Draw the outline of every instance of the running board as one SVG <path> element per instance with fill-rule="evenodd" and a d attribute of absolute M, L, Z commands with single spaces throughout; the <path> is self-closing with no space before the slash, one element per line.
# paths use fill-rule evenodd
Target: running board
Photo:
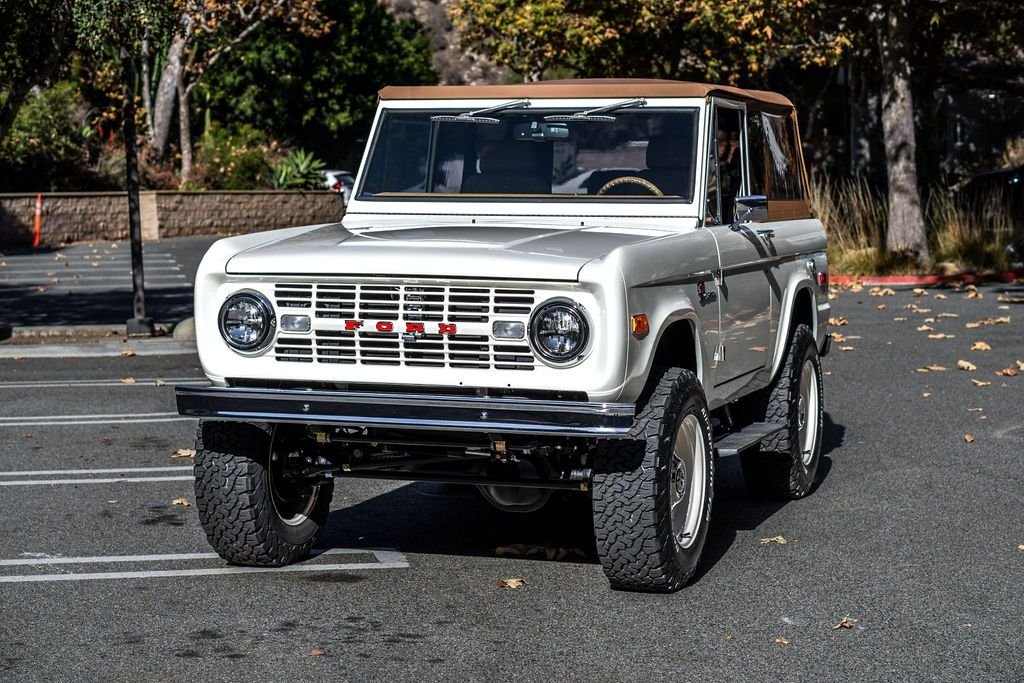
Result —
<path fill-rule="evenodd" d="M 731 432 L 715 439 L 714 446 L 716 454 L 720 457 L 734 456 L 747 449 L 755 447 L 763 440 L 772 436 L 786 429 L 786 425 L 779 423 L 755 422 L 738 431 Z"/>

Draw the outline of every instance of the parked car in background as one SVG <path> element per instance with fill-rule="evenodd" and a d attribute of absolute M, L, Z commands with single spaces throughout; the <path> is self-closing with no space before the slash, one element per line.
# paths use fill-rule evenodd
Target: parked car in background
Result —
<path fill-rule="evenodd" d="M 354 185 L 354 178 L 353 174 L 345 170 L 324 170 L 324 185 L 326 189 L 337 191 L 342 193 L 345 206 L 349 203 Z"/>

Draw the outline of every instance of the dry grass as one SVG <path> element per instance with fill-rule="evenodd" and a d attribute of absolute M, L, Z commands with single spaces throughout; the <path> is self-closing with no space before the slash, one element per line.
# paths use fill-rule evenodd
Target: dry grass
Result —
<path fill-rule="evenodd" d="M 837 274 L 868 275 L 919 273 L 919 268 L 904 257 L 890 253 L 885 248 L 885 232 L 887 220 L 887 197 L 860 177 L 835 179 L 819 176 L 812 179 L 812 206 L 825 227 L 829 243 L 828 252 L 831 271 Z M 952 273 L 1004 270 L 1008 267 L 1007 245 L 1022 236 L 1015 234 L 1012 216 L 1004 197 L 991 196 L 965 206 L 951 191 L 939 189 L 933 192 L 924 209 L 932 262 L 931 272 Z"/>

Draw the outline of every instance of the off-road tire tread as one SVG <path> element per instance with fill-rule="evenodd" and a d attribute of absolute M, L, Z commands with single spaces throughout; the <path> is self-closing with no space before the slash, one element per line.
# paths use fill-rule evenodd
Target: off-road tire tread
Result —
<path fill-rule="evenodd" d="M 703 390 L 693 371 L 679 368 L 661 368 L 654 371 L 645 393 L 640 399 L 641 406 L 628 439 L 601 441 L 594 449 L 593 503 L 595 538 L 604 572 L 613 588 L 649 592 L 672 592 L 684 586 L 694 573 L 694 568 L 685 569 L 677 560 L 671 533 L 669 495 L 657 495 L 656 489 L 661 483 L 656 475 L 659 448 L 669 448 L 685 400 L 696 391 L 703 397 Z M 711 485 L 706 495 L 713 496 L 713 458 L 709 458 Z M 704 427 L 710 434 L 710 423 Z"/>
<path fill-rule="evenodd" d="M 238 422 L 201 421 L 197 431 L 194 473 L 196 505 L 200 520 L 210 544 L 222 558 L 234 564 L 250 566 L 283 566 L 307 558 L 317 537 L 316 532 L 303 543 L 296 544 L 283 539 L 273 523 L 276 512 L 273 507 L 266 468 L 272 429 L 270 425 Z M 320 501 L 309 516 L 319 530 L 325 523 L 329 505 Z M 333 490 L 333 480 L 324 480 L 319 495 L 329 501 Z"/>
<path fill-rule="evenodd" d="M 741 453 L 741 464 L 745 481 L 749 490 L 759 496 L 774 499 L 798 499 L 810 494 L 813 482 L 806 482 L 802 476 L 802 462 L 799 456 L 793 454 L 793 446 L 799 442 L 799 431 L 795 416 L 798 410 L 799 392 L 799 375 L 808 346 L 816 348 L 815 336 L 807 325 L 802 324 L 797 326 L 791 336 L 782 368 L 771 385 L 762 391 L 759 397 L 760 404 L 757 409 L 758 418 L 768 423 L 784 423 L 788 427 L 776 435 L 762 441 L 759 448 Z M 815 351 L 815 357 L 820 377 L 820 362 Z"/>

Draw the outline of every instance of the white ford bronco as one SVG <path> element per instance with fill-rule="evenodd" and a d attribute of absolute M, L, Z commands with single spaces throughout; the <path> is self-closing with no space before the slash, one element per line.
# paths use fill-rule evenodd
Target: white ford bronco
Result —
<path fill-rule="evenodd" d="M 796 499 L 811 492 L 819 462 L 823 425 L 821 357 L 829 351 L 826 243 L 823 227 L 811 212 L 794 107 L 779 94 L 723 86 L 655 80 L 583 80 L 495 86 L 385 87 L 344 221 L 218 240 L 206 254 L 195 282 L 195 322 L 201 363 L 213 386 L 176 388 L 179 413 L 199 417 L 195 466 L 197 510 L 210 542 L 224 559 L 243 565 L 284 565 L 306 557 L 327 519 L 335 479 L 362 477 L 476 485 L 489 502 L 508 511 L 536 511 L 558 488 L 590 493 L 598 557 L 613 588 L 665 592 L 680 589 L 694 573 L 709 527 L 717 457 L 739 456 L 748 488 L 762 495 Z"/>

